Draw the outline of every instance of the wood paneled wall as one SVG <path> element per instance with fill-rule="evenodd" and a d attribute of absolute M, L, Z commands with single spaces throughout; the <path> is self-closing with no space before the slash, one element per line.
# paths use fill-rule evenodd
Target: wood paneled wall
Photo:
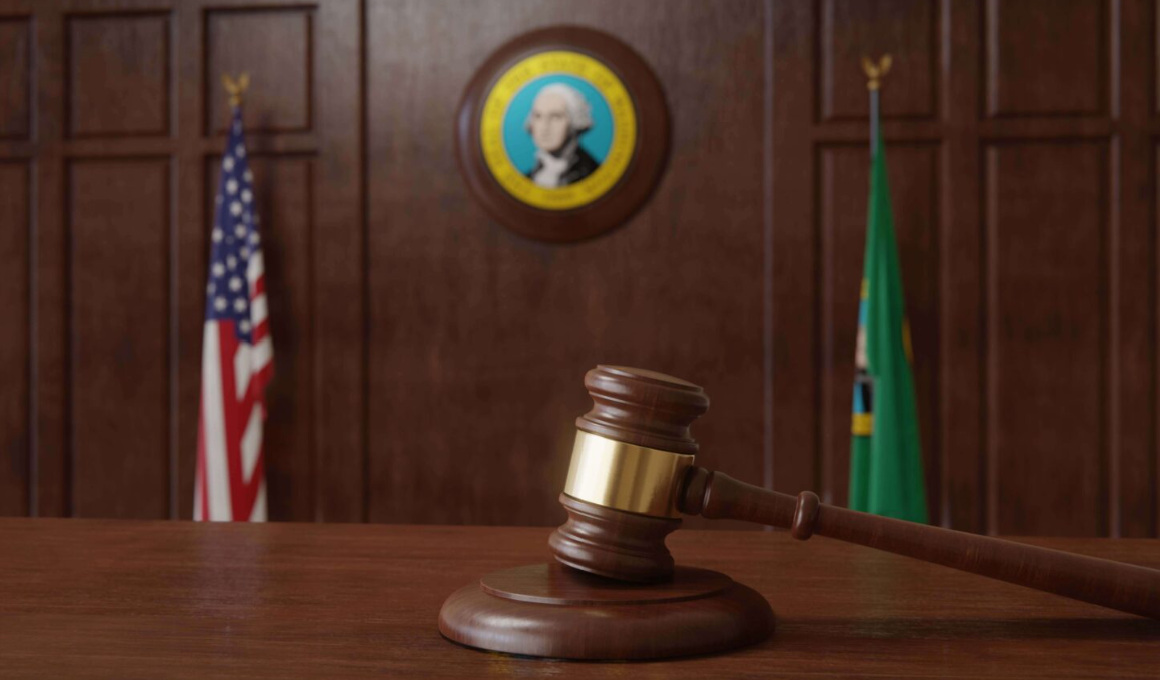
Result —
<path fill-rule="evenodd" d="M 300 3 L 230 0 L 0 0 L 0 306 L 0 514 L 185 518 L 191 514 L 208 222 L 227 113 L 219 73 L 251 72 L 246 118 L 265 238 L 277 374 L 270 393 L 267 464 L 271 517 L 292 520 L 554 524 L 576 416 L 587 408 L 582 373 L 598 362 L 642 365 L 699 381 L 714 398 L 710 413 L 696 428 L 705 464 L 780 490 L 817 489 L 833 502 L 845 502 L 856 305 L 864 235 L 868 156 L 862 55 L 895 55 L 883 98 L 884 126 L 911 323 L 932 518 L 955 529 L 1014 534 L 1156 535 L 1160 512 L 1158 444 L 1156 153 L 1160 146 L 1156 3 L 1144 0 L 767 0 L 568 3 L 561 0 L 332 0 Z M 453 120 L 461 91 L 485 55 L 517 33 L 562 22 L 594 26 L 629 42 L 658 73 L 673 116 L 673 147 L 667 170 L 651 202 L 624 227 L 586 243 L 550 247 L 514 236 L 488 219 L 470 197 L 454 163 Z"/>
<path fill-rule="evenodd" d="M 0 5 L 0 274 L 5 317 L 0 346 L 0 513 L 122 517 L 190 517 L 192 508 L 208 225 L 227 110 L 219 74 L 247 70 L 258 84 L 246 112 L 259 209 L 271 226 L 267 249 L 273 333 L 278 337 L 278 380 L 271 390 L 268 475 L 272 515 L 286 520 L 319 517 L 323 489 L 347 486 L 324 463 L 329 456 L 358 461 L 362 454 L 362 222 L 360 168 L 360 4 L 354 0 L 307 4 L 127 0 L 42 2 L 4 0 Z"/>
<path fill-rule="evenodd" d="M 775 336 L 774 450 L 793 449 L 817 454 L 788 459 L 777 485 L 787 488 L 817 484 L 833 502 L 844 503 L 848 460 L 848 412 L 858 268 L 864 235 L 867 170 L 866 116 L 857 63 L 862 54 L 893 53 L 896 67 L 886 80 L 883 115 L 901 257 L 917 358 L 917 382 L 932 517 L 946 526 L 989 533 L 1155 536 L 1157 529 L 1157 324 L 1156 155 L 1160 121 L 1157 117 L 1157 3 L 1131 0 L 879 0 L 775 3 L 774 316 L 795 329 Z M 793 321 L 779 312 L 793 304 Z"/>

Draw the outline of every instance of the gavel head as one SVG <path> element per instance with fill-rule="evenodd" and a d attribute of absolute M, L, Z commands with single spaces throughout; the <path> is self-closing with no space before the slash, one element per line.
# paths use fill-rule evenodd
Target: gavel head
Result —
<path fill-rule="evenodd" d="M 593 409 L 576 420 L 577 434 L 565 486 L 559 500 L 569 515 L 567 522 L 552 533 L 548 543 L 556 559 L 565 565 L 611 578 L 639 582 L 663 581 L 671 576 L 674 563 L 664 541 L 681 524 L 679 502 L 685 475 L 691 468 L 699 446 L 689 435 L 689 425 L 706 411 L 710 402 L 702 388 L 683 380 L 648 370 L 602 365 L 588 372 L 584 381 L 594 402 Z"/>

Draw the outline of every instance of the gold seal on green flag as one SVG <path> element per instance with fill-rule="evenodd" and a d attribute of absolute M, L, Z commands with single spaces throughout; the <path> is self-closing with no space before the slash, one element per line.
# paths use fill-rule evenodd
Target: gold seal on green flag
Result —
<path fill-rule="evenodd" d="M 872 155 L 864 273 L 860 297 L 856 359 L 857 375 L 854 388 L 851 464 L 849 503 L 851 509 L 917 522 L 927 522 L 925 491 L 911 360 L 910 341 L 894 229 L 883 142 L 876 128 L 877 145 Z"/>

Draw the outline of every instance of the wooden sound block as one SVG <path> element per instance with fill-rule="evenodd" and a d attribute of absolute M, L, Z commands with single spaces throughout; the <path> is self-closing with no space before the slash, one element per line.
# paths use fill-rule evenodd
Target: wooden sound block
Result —
<path fill-rule="evenodd" d="M 718 572 L 677 566 L 670 581 L 654 584 L 635 584 L 604 578 L 555 563 L 528 565 L 494 572 L 452 594 L 443 605 L 439 618 L 439 631 L 451 641 L 476 648 L 526 656 L 592 660 L 640 660 L 714 653 L 754 644 L 767 638 L 774 629 L 774 613 L 762 595 Z"/>

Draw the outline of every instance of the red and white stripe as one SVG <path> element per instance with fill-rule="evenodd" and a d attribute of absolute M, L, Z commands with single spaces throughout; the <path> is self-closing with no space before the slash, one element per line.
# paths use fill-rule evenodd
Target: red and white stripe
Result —
<path fill-rule="evenodd" d="M 266 415 L 264 391 L 273 373 L 271 337 L 269 331 L 263 260 L 259 250 L 251 255 L 246 273 L 250 291 L 250 311 L 253 345 L 238 341 L 234 321 L 207 321 L 204 328 L 201 402 L 198 447 L 198 469 L 195 485 L 194 520 L 227 521 L 266 521 L 266 491 L 264 471 L 263 425 Z"/>

